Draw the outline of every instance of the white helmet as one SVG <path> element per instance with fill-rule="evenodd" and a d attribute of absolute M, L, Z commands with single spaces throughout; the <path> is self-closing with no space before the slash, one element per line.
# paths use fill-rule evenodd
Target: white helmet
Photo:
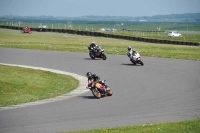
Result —
<path fill-rule="evenodd" d="M 128 50 L 130 51 L 131 50 L 131 46 L 128 46 Z"/>

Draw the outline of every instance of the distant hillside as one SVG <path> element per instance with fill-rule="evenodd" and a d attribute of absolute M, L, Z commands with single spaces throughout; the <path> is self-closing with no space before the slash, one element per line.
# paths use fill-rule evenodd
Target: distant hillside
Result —
<path fill-rule="evenodd" d="M 160 22 L 158 21 L 167 22 L 200 22 L 200 13 L 187 13 L 183 14 L 178 14 L 164 15 L 148 16 L 136 17 L 133 19 L 138 20 L 145 20 L 153 22 Z"/>
<path fill-rule="evenodd" d="M 200 22 L 200 13 L 188 13 L 184 14 L 179 14 L 163 15 L 147 16 L 134 17 L 126 16 L 86 16 L 73 18 L 71 19 L 78 20 L 90 20 L 103 21 L 101 20 L 108 21 L 128 21 L 145 22 L 194 22 L 192 23 L 198 22 L 196 23 Z"/>
<path fill-rule="evenodd" d="M 124 21 L 143 22 L 177 22 L 196 23 L 200 23 L 200 13 L 187 13 L 183 14 L 178 14 L 164 15 L 146 16 L 133 17 L 129 16 L 93 16 L 95 15 L 76 17 L 63 17 L 47 16 L 43 15 L 39 16 L 14 16 L 12 15 L 0 16 L 0 21 L 5 21 L 9 20 L 16 21 Z"/>

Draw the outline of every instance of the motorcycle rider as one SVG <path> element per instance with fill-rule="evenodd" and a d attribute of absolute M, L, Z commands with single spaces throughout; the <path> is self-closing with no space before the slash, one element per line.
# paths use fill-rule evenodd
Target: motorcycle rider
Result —
<path fill-rule="evenodd" d="M 100 77 L 98 75 L 94 74 L 90 73 L 92 72 L 87 72 L 86 75 L 88 79 L 88 87 L 94 87 L 95 83 L 99 81 L 100 79 Z"/>
<path fill-rule="evenodd" d="M 95 42 L 92 42 L 89 47 L 92 51 L 93 49 L 93 52 L 97 52 L 97 46 Z"/>
<path fill-rule="evenodd" d="M 132 59 L 135 60 L 133 57 L 133 53 L 137 52 L 135 51 L 130 47 L 132 46 L 128 46 L 127 50 L 128 48 L 128 51 L 126 53 L 127 55 L 130 59 L 131 61 Z"/>
<path fill-rule="evenodd" d="M 97 82 L 101 83 L 100 78 L 98 75 L 94 74 L 90 73 L 92 72 L 87 72 L 86 75 L 88 79 L 88 88 L 90 88 L 94 87 Z M 106 94 L 104 93 L 106 93 L 105 89 L 101 88 L 102 89 L 102 93 Z"/>
<path fill-rule="evenodd" d="M 27 28 L 26 26 L 24 29 L 24 32 L 26 32 Z"/>

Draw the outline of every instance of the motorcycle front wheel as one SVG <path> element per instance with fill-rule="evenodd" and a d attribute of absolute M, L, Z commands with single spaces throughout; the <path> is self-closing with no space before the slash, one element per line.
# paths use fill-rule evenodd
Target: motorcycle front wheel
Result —
<path fill-rule="evenodd" d="M 142 67 L 144 64 L 141 60 L 140 63 Z"/>
<path fill-rule="evenodd" d="M 112 96 L 113 93 L 109 86 L 106 86 L 107 90 L 107 96 Z"/>
<path fill-rule="evenodd" d="M 106 60 L 107 59 L 106 55 L 102 53 L 101 57 L 102 57 L 103 60 Z"/>
<path fill-rule="evenodd" d="M 101 93 L 95 88 L 96 89 L 92 89 L 92 92 L 95 97 L 99 99 L 100 97 L 101 99 Z"/>

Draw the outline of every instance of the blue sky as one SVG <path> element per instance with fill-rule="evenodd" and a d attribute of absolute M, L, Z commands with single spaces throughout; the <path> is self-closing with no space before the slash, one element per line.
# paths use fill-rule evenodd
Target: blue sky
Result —
<path fill-rule="evenodd" d="M 172 14 L 193 13 L 200 13 L 200 0 L 0 0 L 0 16 L 7 15 L 30 16 L 38 16 L 42 15 L 53 16 L 76 17 L 89 15 L 104 16 L 131 16 L 135 17 L 140 16 L 166 15 Z"/>

